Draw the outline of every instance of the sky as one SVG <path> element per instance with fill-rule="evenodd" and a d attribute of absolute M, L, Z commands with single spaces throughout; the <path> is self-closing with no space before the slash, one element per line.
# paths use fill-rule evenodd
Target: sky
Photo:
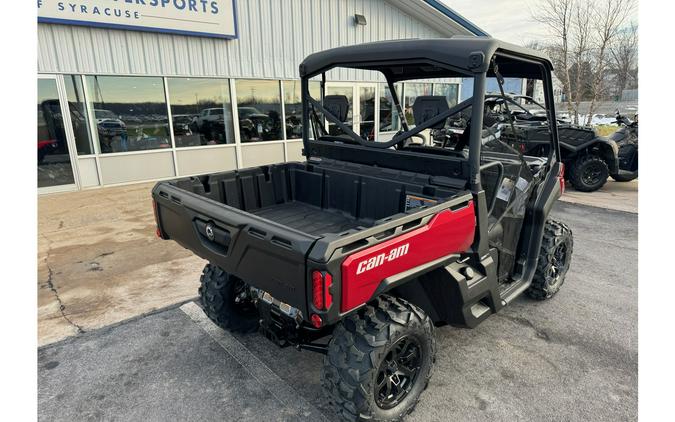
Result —
<path fill-rule="evenodd" d="M 529 41 L 537 40 L 542 41 L 547 39 L 546 27 L 532 19 L 532 12 L 541 0 L 440 0 L 452 9 L 469 20 L 492 36 L 501 40 L 521 45 L 525 45 Z M 633 19 L 637 22 L 637 7 Z M 594 0 L 581 0 L 585 2 Z"/>

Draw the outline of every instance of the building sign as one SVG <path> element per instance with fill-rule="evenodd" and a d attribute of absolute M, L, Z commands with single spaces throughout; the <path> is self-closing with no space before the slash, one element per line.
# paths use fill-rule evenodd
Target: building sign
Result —
<path fill-rule="evenodd" d="M 69 1 L 49 0 L 38 0 L 38 22 L 90 26 L 155 32 L 174 33 L 198 36 L 228 38 L 238 38 L 238 33 L 235 0 L 73 0 Z"/>

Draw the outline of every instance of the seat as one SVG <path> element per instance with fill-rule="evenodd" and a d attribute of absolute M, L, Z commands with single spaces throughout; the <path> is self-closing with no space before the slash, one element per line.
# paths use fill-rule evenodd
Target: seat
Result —
<path fill-rule="evenodd" d="M 444 96 L 418 96 L 412 106 L 415 125 L 420 125 L 442 113 L 449 111 L 449 104 Z M 442 129 L 445 125 L 446 119 L 441 121 L 430 127 L 430 129 Z"/>
<path fill-rule="evenodd" d="M 323 107 L 342 122 L 346 122 L 347 120 L 349 109 L 349 101 L 346 95 L 325 95 L 323 101 Z"/>

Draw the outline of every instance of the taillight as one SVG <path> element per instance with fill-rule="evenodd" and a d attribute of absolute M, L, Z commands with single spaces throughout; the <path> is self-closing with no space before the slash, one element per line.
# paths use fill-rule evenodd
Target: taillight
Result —
<path fill-rule="evenodd" d="M 153 207 L 153 211 L 156 224 L 156 234 L 158 238 L 164 239 L 161 229 L 159 225 L 159 218 L 158 207 L 156 202 L 153 197 L 152 203 Z"/>
<path fill-rule="evenodd" d="M 326 310 L 330 308 L 333 300 L 332 295 L 330 292 L 330 288 L 332 284 L 332 275 L 329 273 L 316 270 L 312 272 L 312 305 L 318 310 Z"/>
<path fill-rule="evenodd" d="M 561 195 L 564 193 L 565 189 L 565 177 L 564 179 L 565 171 L 565 166 L 561 161 L 558 176 L 559 181 L 561 190 Z"/>

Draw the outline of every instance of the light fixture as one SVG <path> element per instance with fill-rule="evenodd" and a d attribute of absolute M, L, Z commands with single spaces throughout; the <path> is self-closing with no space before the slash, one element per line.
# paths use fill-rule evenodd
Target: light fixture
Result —
<path fill-rule="evenodd" d="M 356 25 L 367 25 L 367 21 L 364 15 L 359 14 L 355 14 L 354 17 L 354 21 Z"/>

